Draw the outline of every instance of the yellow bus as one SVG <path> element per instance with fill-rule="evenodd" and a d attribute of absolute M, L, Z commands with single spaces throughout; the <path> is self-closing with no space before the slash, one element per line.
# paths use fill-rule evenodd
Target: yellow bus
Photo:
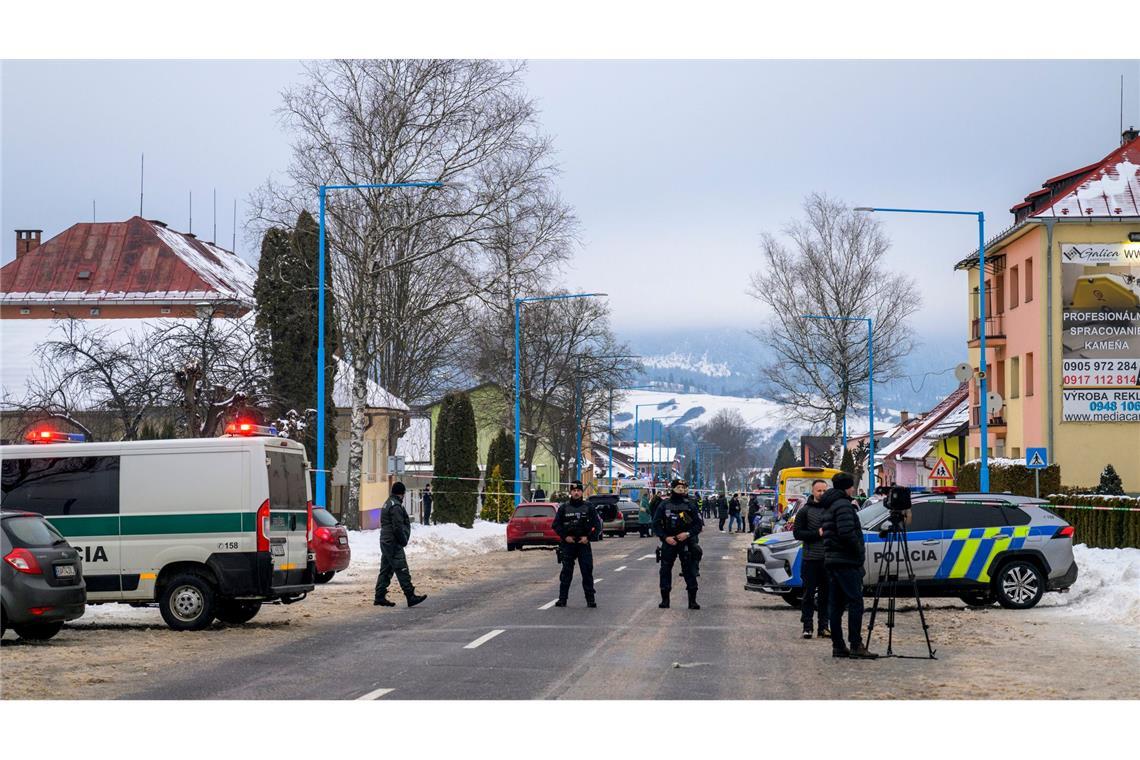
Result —
<path fill-rule="evenodd" d="M 819 479 L 827 481 L 830 489 L 831 478 L 841 471 L 837 469 L 817 467 L 792 467 L 783 469 L 778 473 L 777 487 L 779 515 L 784 515 L 790 508 L 794 508 L 804 503 L 811 492 L 811 485 L 813 481 Z"/>

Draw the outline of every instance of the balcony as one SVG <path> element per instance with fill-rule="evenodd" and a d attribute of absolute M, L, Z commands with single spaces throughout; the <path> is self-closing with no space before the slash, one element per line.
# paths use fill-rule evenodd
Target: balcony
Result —
<path fill-rule="evenodd" d="M 1006 340 L 1003 315 L 998 315 L 985 319 L 985 331 L 987 347 L 996 347 L 1005 346 Z M 968 343 L 969 347 L 976 347 L 980 345 L 980 339 L 981 319 L 974 319 L 971 323 L 971 335 Z"/>
<path fill-rule="evenodd" d="M 992 410 L 989 418 L 987 432 L 1002 436 L 1006 434 L 1008 427 L 1007 423 L 1003 416 L 999 413 L 995 415 Z M 970 429 L 980 429 L 980 405 L 973 405 L 970 411 Z"/>

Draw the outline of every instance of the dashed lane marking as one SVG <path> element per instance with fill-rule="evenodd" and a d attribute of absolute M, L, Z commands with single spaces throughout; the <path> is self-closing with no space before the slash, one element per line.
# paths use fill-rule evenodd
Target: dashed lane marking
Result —
<path fill-rule="evenodd" d="M 477 648 L 488 641 L 503 633 L 505 629 L 495 629 L 464 646 L 465 649 L 473 649 Z"/>
<path fill-rule="evenodd" d="M 648 554 L 638 558 L 638 562 L 646 559 L 655 558 L 656 554 Z"/>
<path fill-rule="evenodd" d="M 558 600 L 554 599 L 538 608 L 540 610 L 546 610 L 552 608 Z"/>
<path fill-rule="evenodd" d="M 720 558 L 723 560 L 728 560 L 732 559 L 732 557 L 727 555 Z"/>
<path fill-rule="evenodd" d="M 391 688 L 379 688 L 365 694 L 357 698 L 357 700 L 376 700 L 390 693 L 395 689 Z"/>
<path fill-rule="evenodd" d="M 626 569 L 628 567 L 623 565 L 615 569 L 614 572 L 620 572 Z"/>

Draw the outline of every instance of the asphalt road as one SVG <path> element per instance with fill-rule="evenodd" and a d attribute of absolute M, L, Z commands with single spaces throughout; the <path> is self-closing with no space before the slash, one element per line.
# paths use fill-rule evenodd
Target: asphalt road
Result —
<path fill-rule="evenodd" d="M 1043 659 L 1017 640 L 1006 645 L 985 622 L 1004 611 L 962 617 L 962 604 L 934 599 L 929 617 L 939 659 L 856 661 L 831 658 L 829 641 L 800 639 L 799 611 L 774 597 L 744 590 L 744 556 L 749 536 L 718 533 L 705 531 L 699 611 L 687 610 L 682 578 L 674 578 L 673 608 L 659 610 L 658 567 L 652 556 L 657 541 L 629 536 L 593 546 L 599 608 L 587 609 L 577 576 L 567 608 L 555 608 L 558 567 L 549 551 L 549 562 L 519 562 L 519 555 L 503 553 L 504 571 L 493 580 L 466 585 L 435 595 L 418 607 L 350 609 L 342 620 L 254 655 L 188 665 L 150 676 L 147 688 L 126 697 L 150 699 L 781 699 L 917 698 L 1054 695 L 1097 692 L 1097 670 L 1073 667 L 1071 652 L 1089 642 L 1045 646 L 1059 656 Z M 916 614 L 901 614 L 896 632 L 896 653 L 926 654 Z M 1064 631 L 1053 627 L 1042 629 L 1019 613 L 1013 619 L 1020 630 Z M 885 649 L 884 631 L 877 626 L 872 649 Z M 1125 670 L 1136 667 L 1131 653 L 1120 653 Z"/>

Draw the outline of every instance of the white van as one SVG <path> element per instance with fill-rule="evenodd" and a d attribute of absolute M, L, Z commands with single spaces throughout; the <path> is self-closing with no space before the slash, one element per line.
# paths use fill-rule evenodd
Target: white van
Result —
<path fill-rule="evenodd" d="M 89 602 L 158 603 L 165 622 L 174 630 L 199 630 L 216 619 L 229 623 L 245 623 L 256 615 L 263 602 L 289 603 L 301 600 L 314 588 L 314 563 L 308 547 L 312 529 L 311 501 L 304 447 L 298 442 L 270 436 L 234 436 L 219 438 L 2 446 L 2 508 L 42 513 L 81 554 Z M 66 436 L 35 433 L 28 439 L 63 440 Z"/>

